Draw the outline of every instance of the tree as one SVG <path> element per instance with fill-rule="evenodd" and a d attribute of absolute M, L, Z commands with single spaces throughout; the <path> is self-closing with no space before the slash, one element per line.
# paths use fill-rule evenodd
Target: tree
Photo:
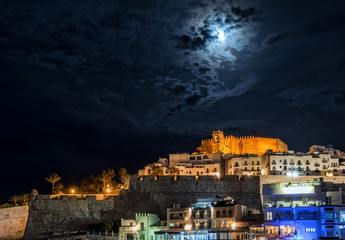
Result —
<path fill-rule="evenodd" d="M 20 195 L 19 196 L 19 201 L 18 201 L 20 205 L 25 206 L 27 206 L 29 203 L 29 194 L 22 194 Z"/>
<path fill-rule="evenodd" d="M 94 176 L 95 175 L 89 175 L 81 181 L 81 189 L 83 193 L 89 193 L 94 194 L 99 193 L 100 184 Z"/>
<path fill-rule="evenodd" d="M 164 172 L 162 168 L 158 165 L 152 165 L 151 168 L 151 176 L 152 174 L 155 178 L 156 180 L 157 178 L 157 176 L 162 175 L 163 175 Z"/>
<path fill-rule="evenodd" d="M 10 201 L 14 203 L 14 206 L 18 206 L 17 205 L 20 199 L 20 196 L 16 195 L 13 195 L 10 199 Z"/>
<path fill-rule="evenodd" d="M 64 185 L 61 183 L 57 183 L 56 188 L 56 192 L 55 190 L 56 195 L 60 195 L 64 193 Z"/>
<path fill-rule="evenodd" d="M 113 179 L 115 176 L 115 171 L 112 169 L 107 169 L 107 171 L 103 170 L 102 171 L 98 176 L 97 179 L 98 180 L 102 183 L 103 187 L 102 188 L 104 192 L 106 188 L 107 187 L 111 185 L 114 185 Z"/>
<path fill-rule="evenodd" d="M 62 177 L 60 177 L 55 173 L 51 174 L 50 174 L 48 178 L 46 178 L 44 179 L 52 184 L 52 195 L 53 195 L 55 191 L 54 184 L 62 179 L 60 178 Z"/>
<path fill-rule="evenodd" d="M 128 189 L 128 185 L 130 177 L 128 174 L 126 169 L 125 168 L 121 168 L 119 171 L 119 175 L 121 184 L 123 184 L 125 188 L 127 187 Z"/>
<path fill-rule="evenodd" d="M 174 180 L 176 180 L 178 175 L 179 175 L 180 171 L 178 168 L 174 167 L 171 169 L 171 173 L 174 177 Z"/>

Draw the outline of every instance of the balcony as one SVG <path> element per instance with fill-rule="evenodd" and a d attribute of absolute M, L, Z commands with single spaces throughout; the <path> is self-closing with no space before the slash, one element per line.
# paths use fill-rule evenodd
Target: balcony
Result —
<path fill-rule="evenodd" d="M 316 163 L 315 164 L 314 166 L 316 167 L 320 167 L 320 164 Z"/>
<path fill-rule="evenodd" d="M 297 217 L 298 220 L 317 220 L 317 218 L 316 214 L 298 214 Z"/>
<path fill-rule="evenodd" d="M 290 162 L 289 165 L 294 165 L 294 163 L 292 162 Z"/>
<path fill-rule="evenodd" d="M 276 217 L 276 220 L 293 220 L 294 219 L 294 215 L 290 214 L 292 215 L 280 215 Z"/>
<path fill-rule="evenodd" d="M 324 160 L 323 158 L 322 163 L 327 163 L 329 161 L 325 159 Z"/>

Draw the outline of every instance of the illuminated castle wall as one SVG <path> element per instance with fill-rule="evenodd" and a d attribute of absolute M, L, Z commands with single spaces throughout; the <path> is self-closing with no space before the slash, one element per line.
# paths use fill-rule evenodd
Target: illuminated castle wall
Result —
<path fill-rule="evenodd" d="M 206 153 L 211 154 L 220 151 L 225 154 L 229 153 L 236 154 L 256 154 L 261 155 L 265 153 L 269 149 L 275 152 L 284 152 L 288 150 L 287 144 L 277 138 L 265 138 L 249 136 L 242 137 L 228 136 L 224 136 L 224 133 L 221 131 L 214 131 L 212 139 L 202 140 L 201 145 L 197 148 L 197 152 L 202 153 Z"/>

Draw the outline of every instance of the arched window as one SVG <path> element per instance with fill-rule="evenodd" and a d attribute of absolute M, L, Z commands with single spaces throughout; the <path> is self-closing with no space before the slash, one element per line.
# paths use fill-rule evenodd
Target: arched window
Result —
<path fill-rule="evenodd" d="M 227 210 L 223 210 L 222 213 L 222 217 L 226 217 L 227 216 L 226 211 Z"/>
<path fill-rule="evenodd" d="M 232 217 L 233 212 L 231 211 L 233 210 L 229 210 L 228 213 L 229 217 Z"/>
<path fill-rule="evenodd" d="M 216 218 L 220 218 L 220 211 L 218 209 L 216 212 Z"/>

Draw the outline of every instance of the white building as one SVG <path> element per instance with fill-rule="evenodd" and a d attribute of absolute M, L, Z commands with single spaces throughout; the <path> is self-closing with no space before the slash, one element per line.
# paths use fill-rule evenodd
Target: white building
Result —
<path fill-rule="evenodd" d="M 308 154 L 302 153 L 296 153 L 293 151 L 289 151 L 284 153 L 269 153 L 269 171 L 271 175 L 291 175 L 295 176 L 300 175 L 326 175 L 330 176 L 342 174 L 345 166 L 339 164 L 339 158 L 335 155 L 328 153 L 324 153 L 316 152 Z"/>
<path fill-rule="evenodd" d="M 226 161 L 225 171 L 225 175 L 260 175 L 264 174 L 265 168 L 262 163 L 262 157 L 257 155 L 250 155 L 248 156 L 241 156 L 233 157 L 227 160 Z"/>

